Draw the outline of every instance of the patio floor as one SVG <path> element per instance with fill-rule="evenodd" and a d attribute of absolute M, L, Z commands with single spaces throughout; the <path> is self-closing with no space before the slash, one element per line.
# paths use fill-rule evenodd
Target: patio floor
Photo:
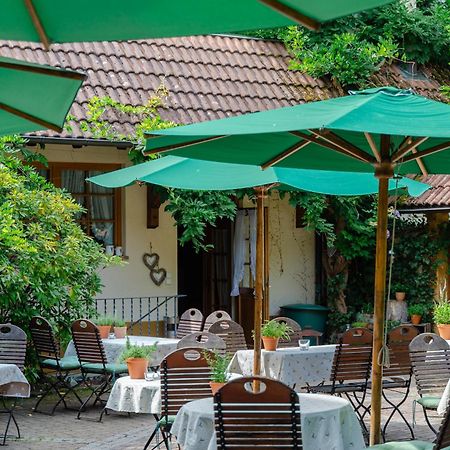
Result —
<path fill-rule="evenodd" d="M 16 417 L 20 425 L 23 438 L 16 441 L 9 439 L 7 443 L 10 450 L 59 450 L 63 449 L 90 450 L 133 450 L 142 449 L 154 425 L 154 418 L 149 415 L 126 415 L 110 414 L 104 418 L 102 423 L 86 420 L 76 420 L 74 411 L 58 410 L 54 416 L 32 413 L 32 407 L 36 399 L 29 399 L 22 403 L 16 410 Z M 387 436 L 388 440 L 409 440 L 409 433 L 404 423 L 396 417 L 391 425 Z M 421 411 L 418 408 L 416 418 L 418 422 L 415 429 L 416 439 L 433 440 L 434 436 L 426 425 Z M 404 405 L 403 411 L 412 425 L 412 401 L 416 394 L 415 389 L 413 389 L 408 400 Z M 442 418 L 438 417 L 432 421 L 438 425 Z M 389 410 L 383 410 L 384 419 L 389 414 Z M 173 449 L 177 448 L 174 444 Z"/>

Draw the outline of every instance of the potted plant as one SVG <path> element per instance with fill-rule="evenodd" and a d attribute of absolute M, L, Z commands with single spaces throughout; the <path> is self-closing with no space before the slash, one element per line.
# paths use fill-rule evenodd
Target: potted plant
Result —
<path fill-rule="evenodd" d="M 125 321 L 121 319 L 114 319 L 114 323 L 113 323 L 115 338 L 120 339 L 122 339 L 126 337 L 127 329 L 127 325 Z"/>
<path fill-rule="evenodd" d="M 369 324 L 368 322 L 356 321 L 351 324 L 352 329 L 353 328 L 367 328 Z"/>
<path fill-rule="evenodd" d="M 394 285 L 393 283 L 392 289 L 395 293 L 395 297 L 397 301 L 404 301 L 406 296 L 406 285 L 405 285 L 401 283 L 395 283 Z"/>
<path fill-rule="evenodd" d="M 433 319 L 438 329 L 439 335 L 446 340 L 450 340 L 450 303 L 445 299 L 441 299 L 435 303 L 433 311 Z"/>
<path fill-rule="evenodd" d="M 279 322 L 274 320 L 270 320 L 265 322 L 262 327 L 261 332 L 263 342 L 265 350 L 271 351 L 275 351 L 277 347 L 279 339 L 281 338 L 286 340 L 290 340 L 290 336 L 293 332 L 293 329 L 283 322 Z"/>
<path fill-rule="evenodd" d="M 130 343 L 129 339 L 127 337 L 126 346 L 120 357 L 120 362 L 126 362 L 128 368 L 128 372 L 131 379 L 144 379 L 148 366 L 150 360 L 152 355 L 157 349 L 157 342 L 150 346 L 134 345 Z"/>
<path fill-rule="evenodd" d="M 100 337 L 103 339 L 107 339 L 109 336 L 110 331 L 112 326 L 114 322 L 114 319 L 106 316 L 103 316 L 96 319 L 95 323 L 98 328 L 100 333 Z"/>
<path fill-rule="evenodd" d="M 425 306 L 422 304 L 413 304 L 408 306 L 408 314 L 410 315 L 411 321 L 412 324 L 417 325 L 421 323 L 422 316 L 427 312 Z"/>
<path fill-rule="evenodd" d="M 228 366 L 231 359 L 230 355 L 226 354 L 222 354 L 217 351 L 204 351 L 203 355 L 207 363 L 211 370 L 210 381 L 211 390 L 213 395 L 227 382 L 228 376 Z"/>

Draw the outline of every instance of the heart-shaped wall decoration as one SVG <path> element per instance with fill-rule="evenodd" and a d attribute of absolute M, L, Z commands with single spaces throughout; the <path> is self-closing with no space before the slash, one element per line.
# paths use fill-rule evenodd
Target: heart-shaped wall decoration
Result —
<path fill-rule="evenodd" d="M 160 269 L 152 269 L 150 272 L 150 277 L 153 282 L 158 286 L 159 286 L 165 281 L 167 274 L 166 270 L 162 268 L 158 268 Z"/>
<path fill-rule="evenodd" d="M 158 266 L 159 260 L 159 255 L 155 253 L 144 253 L 143 257 L 143 261 L 146 267 L 150 270 L 151 270 Z"/>

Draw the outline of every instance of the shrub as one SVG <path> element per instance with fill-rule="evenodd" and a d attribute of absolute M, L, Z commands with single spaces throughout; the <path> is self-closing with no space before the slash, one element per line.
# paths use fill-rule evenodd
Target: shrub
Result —
<path fill-rule="evenodd" d="M 415 315 L 423 316 L 427 311 L 426 307 L 422 304 L 413 304 L 408 306 L 408 313 L 410 316 Z"/>
<path fill-rule="evenodd" d="M 436 302 L 434 307 L 433 314 L 433 319 L 436 324 L 450 324 L 450 303 L 445 299 L 443 299 Z"/>
<path fill-rule="evenodd" d="M 211 373 L 210 378 L 212 382 L 221 383 L 226 383 L 228 376 L 228 366 L 231 359 L 230 355 L 226 354 L 221 354 L 217 351 L 209 352 L 211 351 L 204 351 L 203 355 L 208 365 L 211 369 Z"/>
<path fill-rule="evenodd" d="M 293 332 L 293 329 L 283 322 L 279 322 L 274 320 L 270 320 L 265 322 L 262 327 L 261 333 L 263 337 L 268 337 L 279 338 L 287 340 L 290 340 L 290 336 Z"/>

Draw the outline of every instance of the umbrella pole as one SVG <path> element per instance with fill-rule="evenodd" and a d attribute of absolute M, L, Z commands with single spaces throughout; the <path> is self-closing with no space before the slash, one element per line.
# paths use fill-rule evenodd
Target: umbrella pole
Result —
<path fill-rule="evenodd" d="M 256 265 L 255 288 L 254 322 L 254 356 L 253 375 L 259 376 L 261 371 L 261 331 L 263 304 L 264 252 L 264 199 L 267 194 L 267 190 L 265 186 L 255 188 L 257 196 L 257 206 L 256 210 L 257 214 L 257 225 L 256 248 Z"/>
<path fill-rule="evenodd" d="M 379 180 L 377 222 L 376 245 L 375 274 L 374 299 L 373 347 L 372 360 L 372 373 L 371 406 L 370 445 L 374 445 L 380 443 L 381 431 L 381 413 L 382 391 L 382 366 L 378 358 L 384 343 L 385 298 L 386 271 L 387 255 L 387 222 L 388 200 L 388 188 L 389 178 L 392 177 L 392 164 L 387 165 L 381 164 L 376 171 L 376 176 Z"/>

